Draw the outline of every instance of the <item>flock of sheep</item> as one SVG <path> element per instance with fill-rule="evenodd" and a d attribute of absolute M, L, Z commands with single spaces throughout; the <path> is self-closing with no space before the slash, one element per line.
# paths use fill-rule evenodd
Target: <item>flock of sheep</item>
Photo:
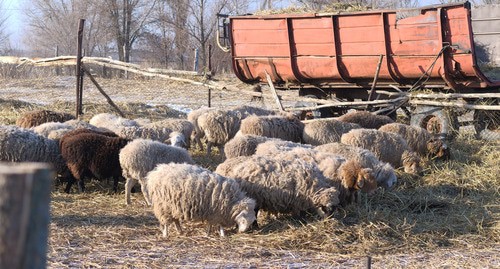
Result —
<path fill-rule="evenodd" d="M 237 226 L 240 233 L 257 225 L 256 218 L 258 211 L 287 214 L 302 218 L 311 215 L 323 218 L 331 215 L 336 210 L 357 201 L 359 192 L 373 193 L 378 187 L 391 188 L 398 180 L 394 169 L 402 168 L 406 173 L 418 174 L 422 172 L 422 157 L 447 157 L 447 146 L 424 129 L 393 122 L 391 118 L 362 111 L 352 112 L 335 119 L 317 119 L 302 121 L 292 114 L 247 106 L 232 109 L 202 108 L 189 113 L 187 119 L 167 119 L 155 122 L 145 119 L 130 120 L 106 113 L 96 115 L 88 122 L 78 120 L 67 114 L 44 110 L 31 112 L 21 116 L 14 126 L 0 126 L 0 161 L 23 162 L 50 162 L 60 179 L 67 182 L 65 191 L 70 194 L 73 183 L 77 183 L 80 192 L 84 192 L 86 180 L 113 178 L 113 189 L 117 192 L 119 179 L 125 179 L 125 202 L 131 204 L 130 194 L 134 185 L 139 182 L 146 203 L 151 206 L 165 237 L 172 222 L 181 233 L 181 221 L 196 221 L 208 223 L 208 230 L 215 225 L 219 227 L 220 234 L 224 235 L 224 227 Z M 212 147 L 218 147 L 225 160 L 213 171 L 201 167 L 195 163 L 187 149 L 197 146 L 202 150 L 205 140 L 207 154 L 211 154 Z"/>

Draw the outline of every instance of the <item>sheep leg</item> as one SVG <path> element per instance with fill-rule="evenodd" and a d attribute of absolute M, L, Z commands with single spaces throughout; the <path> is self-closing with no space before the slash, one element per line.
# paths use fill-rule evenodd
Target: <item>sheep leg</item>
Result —
<path fill-rule="evenodd" d="M 127 205 L 130 205 L 131 201 L 130 197 L 131 195 L 131 190 L 136 183 L 137 181 L 135 179 L 131 178 L 127 178 L 125 186 L 125 190 L 126 202 Z"/>
<path fill-rule="evenodd" d="M 145 184 L 141 184 L 141 190 L 145 199 L 146 202 L 148 206 L 151 206 L 152 204 L 148 191 Z"/>
<path fill-rule="evenodd" d="M 117 193 L 118 189 L 118 187 L 119 177 L 115 177 L 117 176 L 113 177 L 113 189 L 114 193 Z"/>
<path fill-rule="evenodd" d="M 212 225 L 210 224 L 208 224 L 206 228 L 207 237 L 208 235 L 209 237 L 212 227 Z"/>
<path fill-rule="evenodd" d="M 219 226 L 219 229 L 220 237 L 225 237 L 225 233 L 223 227 L 221 226 Z"/>
<path fill-rule="evenodd" d="M 207 156 L 210 156 L 211 154 L 211 149 L 213 145 L 212 142 L 208 142 L 207 145 Z"/>
<path fill-rule="evenodd" d="M 222 145 L 218 147 L 220 156 L 224 159 L 225 157 L 224 150 L 224 146 Z"/>
<path fill-rule="evenodd" d="M 84 179 L 82 177 L 79 181 L 78 179 L 78 184 L 79 190 L 82 194 L 83 193 L 85 189 L 84 183 Z"/>
<path fill-rule="evenodd" d="M 179 234 L 182 234 L 183 233 L 179 220 L 175 220 L 173 221 L 175 225 L 177 230 L 178 230 Z"/>
<path fill-rule="evenodd" d="M 76 180 L 72 175 L 68 180 L 65 188 L 65 192 L 69 194 L 72 186 L 73 184 Z"/>
<path fill-rule="evenodd" d="M 167 237 L 168 233 L 168 224 L 162 224 L 164 225 L 160 225 L 160 230 L 162 230 L 162 233 L 163 237 Z"/>
<path fill-rule="evenodd" d="M 254 222 L 253 222 L 251 227 L 256 230 L 259 229 L 259 224 L 258 226 L 257 218 L 256 218 Z M 255 215 L 257 217 L 258 216 L 259 208 L 256 206 L 254 209 Z"/>

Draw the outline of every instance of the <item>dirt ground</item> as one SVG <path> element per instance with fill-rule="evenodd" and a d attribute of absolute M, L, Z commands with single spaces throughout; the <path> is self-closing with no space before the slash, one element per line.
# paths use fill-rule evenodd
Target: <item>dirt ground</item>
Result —
<path fill-rule="evenodd" d="M 84 194 L 64 194 L 61 186 L 55 186 L 52 196 L 48 262 L 48 268 L 367 268 L 367 258 L 371 257 L 372 268 L 500 268 L 499 207 L 499 144 L 474 143 L 454 152 L 458 163 L 432 163 L 425 177 L 417 180 L 403 176 L 397 188 L 392 192 L 382 192 L 371 198 L 363 197 L 359 205 L 346 209 L 343 219 L 314 220 L 305 224 L 287 218 L 263 216 L 261 229 L 245 234 L 236 234 L 231 229 L 225 238 L 221 238 L 214 232 L 207 236 L 201 224 L 185 224 L 186 234 L 179 235 L 174 228 L 168 238 L 162 238 L 156 219 L 144 202 L 140 193 L 133 194 L 132 206 L 125 206 L 122 183 L 120 194 L 110 194 L 110 184 L 92 182 Z M 134 110 L 132 117 L 185 117 L 185 113 L 208 104 L 208 88 L 161 80 L 98 80 L 110 98 L 127 112 Z M 0 98 L 3 103 L 16 101 L 28 102 L 30 106 L 15 104 L 3 109 L 0 120 L 4 124 L 12 124 L 21 112 L 41 107 L 59 107 L 71 112 L 75 96 L 75 79 L 71 77 L 48 77 L 31 79 L 0 79 Z M 215 107 L 228 107 L 245 104 L 274 108 L 272 100 L 252 101 L 250 95 L 236 92 L 211 91 L 211 105 Z M 86 80 L 83 98 L 85 120 L 98 112 L 113 112 L 104 97 Z M 208 158 L 200 151 L 192 153 L 196 161 L 211 168 L 222 160 L 217 157 Z M 420 209 L 398 215 L 386 211 L 396 211 L 410 203 L 418 205 Z M 467 180 L 484 175 L 486 181 L 469 186 Z M 477 160 L 476 170 L 460 170 L 463 162 L 472 166 Z M 452 178 L 460 183 L 443 184 L 439 179 Z M 484 155 L 483 148 L 488 154 L 488 160 L 476 159 L 476 155 Z M 480 213 L 467 212 L 467 205 Z M 444 209 L 430 206 L 445 204 Z M 484 197 L 474 198 L 480 192 Z M 427 196 L 419 196 L 425 192 L 429 192 Z M 472 152 L 463 156 L 463 151 Z M 132 103 L 141 105 L 128 107 Z"/>

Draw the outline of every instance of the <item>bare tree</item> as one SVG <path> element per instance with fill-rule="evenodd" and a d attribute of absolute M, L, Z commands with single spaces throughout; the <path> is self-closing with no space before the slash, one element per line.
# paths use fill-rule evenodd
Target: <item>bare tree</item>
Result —
<path fill-rule="evenodd" d="M 105 8 L 108 13 L 110 20 L 110 24 L 115 40 L 119 61 L 130 62 L 130 54 L 133 46 L 143 32 L 147 24 L 151 23 L 151 19 L 150 15 L 156 4 L 157 0 L 105 0 L 103 8 Z"/>
<path fill-rule="evenodd" d="M 108 47 L 110 42 L 104 22 L 105 18 L 99 10 L 100 6 L 94 2 L 82 0 L 32 0 L 27 10 L 26 14 L 28 18 L 28 40 L 25 41 L 26 45 L 38 56 L 53 56 L 54 51 L 57 47 L 60 54 L 73 55 L 76 51 L 76 35 L 79 19 L 86 19 L 84 38 L 84 49 L 87 55 L 94 55 L 103 56 L 103 48 Z"/>
<path fill-rule="evenodd" d="M 9 41 L 9 36 L 7 32 L 6 27 L 8 17 L 7 17 L 5 12 L 1 12 L 0 15 L 0 53 L 4 53 L 9 47 L 10 46 Z M 0 10 L 3 10 L 4 5 L 3 0 L 0 0 Z"/>

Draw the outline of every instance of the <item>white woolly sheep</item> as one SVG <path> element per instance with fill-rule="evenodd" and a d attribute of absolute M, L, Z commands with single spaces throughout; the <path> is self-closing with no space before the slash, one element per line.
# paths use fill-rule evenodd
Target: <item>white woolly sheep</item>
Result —
<path fill-rule="evenodd" d="M 429 132 L 425 129 L 418 126 L 412 126 L 404 124 L 398 123 L 390 123 L 383 126 L 379 128 L 380 131 L 396 133 L 400 135 L 407 141 L 408 145 L 412 150 L 416 152 L 422 156 L 428 156 L 440 158 L 445 158 L 449 157 L 449 151 L 447 145 L 440 139 L 434 136 Z"/>
<path fill-rule="evenodd" d="M 240 157 L 228 159 L 217 167 L 216 173 L 235 179 L 239 182 L 241 187 L 248 195 L 256 200 L 256 211 L 261 209 L 273 213 L 290 213 L 296 217 L 300 217 L 307 213 L 317 214 L 322 217 L 330 215 L 339 203 L 339 192 L 334 186 L 333 188 L 315 163 L 297 159 L 292 161 L 274 158 L 267 156 L 254 156 L 245 157 Z"/>
<path fill-rule="evenodd" d="M 423 168 L 420 165 L 420 158 L 417 153 L 411 150 L 404 138 L 397 134 L 393 133 L 384 132 L 372 129 L 354 129 L 341 137 L 341 143 L 355 146 L 367 149 L 374 153 L 381 161 L 390 163 L 394 168 L 404 167 L 405 172 L 419 175 Z"/>
<path fill-rule="evenodd" d="M 192 111 L 188 113 L 187 118 L 193 125 L 194 129 L 192 133 L 191 139 L 194 143 L 200 150 L 203 150 L 203 146 L 201 140 L 204 136 L 203 130 L 200 129 L 198 125 L 198 118 L 203 114 L 211 110 L 215 110 L 215 108 L 202 107 L 202 108 L 197 109 Z"/>
<path fill-rule="evenodd" d="M 146 182 L 145 180 L 148 172 L 152 171 L 159 163 L 168 163 L 172 162 L 177 163 L 183 163 L 194 164 L 194 162 L 189 154 L 185 149 L 164 144 L 160 142 L 144 139 L 135 139 L 122 148 L 119 154 L 119 159 L 123 177 L 126 179 L 125 190 L 126 204 L 130 204 L 130 192 L 134 185 L 138 182 L 140 183 L 142 192 L 148 205 L 151 205 L 151 201 L 147 193 Z"/>
<path fill-rule="evenodd" d="M 292 142 L 279 139 L 275 139 L 269 138 L 268 140 L 263 142 L 263 143 L 258 144 L 255 150 L 254 154 L 262 156 L 267 155 L 272 155 L 292 150 L 295 148 L 303 148 L 310 149 L 314 148 L 311 145 Z"/>
<path fill-rule="evenodd" d="M 62 122 L 76 118 L 72 115 L 67 113 L 58 112 L 47 110 L 37 110 L 35 111 L 31 111 L 24 114 L 19 117 L 16 121 L 16 125 L 23 128 L 30 128 L 48 122 Z"/>
<path fill-rule="evenodd" d="M 339 190 L 339 200 L 342 207 L 354 201 L 357 197 L 357 191 L 360 190 L 367 193 L 371 193 L 375 191 L 377 187 L 377 183 L 371 168 L 363 167 L 358 160 L 348 160 L 338 155 L 327 153 L 304 147 L 287 147 L 282 143 L 280 148 L 275 146 L 274 143 L 267 142 L 259 145 L 255 155 L 266 153 L 260 156 L 272 157 L 276 159 L 292 161 L 298 159 L 308 162 L 317 164 L 319 169 L 330 183 Z"/>
<path fill-rule="evenodd" d="M 255 220 L 255 200 L 247 197 L 235 180 L 223 177 L 206 169 L 194 165 L 172 163 L 159 165 L 147 175 L 147 189 L 151 197 L 154 213 L 160 223 L 160 227 L 163 232 L 163 236 L 167 236 L 169 223 L 174 223 L 180 233 L 181 231 L 180 221 L 208 222 L 208 232 L 212 225 L 219 225 L 220 233 L 224 237 L 223 227 L 238 226 L 238 232 L 246 232 Z"/>
<path fill-rule="evenodd" d="M 313 148 L 318 151 L 325 152 L 338 155 L 344 157 L 345 159 L 358 161 L 361 166 L 372 169 L 378 185 L 387 188 L 391 188 L 397 181 L 397 177 L 393 167 L 390 164 L 382 162 L 369 150 L 354 146 L 336 142 L 322 145 Z"/>
<path fill-rule="evenodd" d="M 254 154 L 256 149 L 257 145 L 266 141 L 270 138 L 260 136 L 250 135 L 237 135 L 224 145 L 224 150 L 225 158 L 233 158 L 243 156 L 250 156 Z"/>
<path fill-rule="evenodd" d="M 363 128 L 370 129 L 377 129 L 386 124 L 395 122 L 390 117 L 383 115 L 372 114 L 372 113 L 365 111 L 354 111 L 343 115 L 337 118 L 339 120 L 345 122 L 353 123 L 357 124 Z"/>
<path fill-rule="evenodd" d="M 224 153 L 223 150 L 224 145 L 231 139 L 233 138 L 240 128 L 241 114 L 237 112 L 230 110 L 224 110 L 216 109 L 207 111 L 199 116 L 197 122 L 200 132 L 204 134 L 207 142 L 207 155 L 210 155 L 212 146 L 217 146 L 222 157 Z"/>
<path fill-rule="evenodd" d="M 92 125 L 84 121 L 73 119 L 75 120 L 71 120 L 64 122 L 48 122 L 31 128 L 34 132 L 51 139 L 58 140 L 65 134 L 71 130 L 84 128 L 99 131 L 105 131 L 108 129 L 99 128 Z"/>
<path fill-rule="evenodd" d="M 168 119 L 164 119 L 157 121 L 155 121 L 145 125 L 143 126 L 159 129 L 168 129 L 173 131 L 171 132 L 177 132 L 181 133 L 184 137 L 185 146 L 184 144 L 183 147 L 189 149 L 190 147 L 190 138 L 192 134 L 194 129 L 194 125 L 188 120 L 182 119 L 178 119 L 170 118 Z"/>
<path fill-rule="evenodd" d="M 67 172 L 66 164 L 60 153 L 59 147 L 57 142 L 35 133 L 30 130 L 13 126 L 0 126 L 0 161 L 11 162 L 44 162 L 52 164 L 58 174 L 63 174 Z"/>
<path fill-rule="evenodd" d="M 309 144 L 314 145 L 318 145 L 330 143 L 335 142 L 339 142 L 342 134 L 346 133 L 353 129 L 362 128 L 357 124 L 341 121 L 334 119 L 329 118 L 327 119 L 318 119 L 303 121 L 304 125 L 302 136 L 303 142 Z"/>
<path fill-rule="evenodd" d="M 97 127 L 104 128 L 108 129 L 114 132 L 117 132 L 116 128 L 117 129 L 118 129 L 122 127 L 130 127 L 134 126 L 138 127 L 139 125 L 136 121 L 124 118 L 113 114 L 107 113 L 99 113 L 101 114 L 94 115 L 89 121 L 90 124 Z"/>
<path fill-rule="evenodd" d="M 241 121 L 240 132 L 243 134 L 247 134 L 256 135 L 274 138 L 281 138 L 279 139 L 295 142 L 300 142 L 301 140 L 303 128 L 303 123 L 296 117 L 292 113 L 287 116 L 250 116 Z"/>

